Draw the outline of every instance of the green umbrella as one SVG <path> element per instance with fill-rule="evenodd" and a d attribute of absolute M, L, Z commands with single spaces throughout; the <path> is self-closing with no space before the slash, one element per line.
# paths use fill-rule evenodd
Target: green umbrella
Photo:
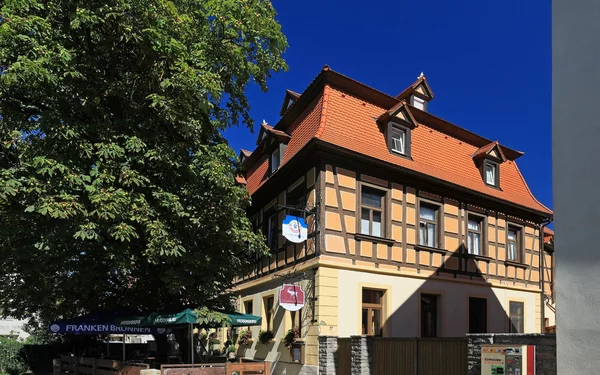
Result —
<path fill-rule="evenodd" d="M 118 324 L 125 326 L 150 327 L 162 327 L 178 325 L 192 324 L 196 324 L 197 320 L 197 316 L 195 312 L 189 308 L 180 312 L 174 313 L 152 313 L 148 315 L 118 319 Z"/>
<path fill-rule="evenodd" d="M 189 308 L 176 313 L 152 313 L 148 315 L 119 319 L 118 324 L 125 326 L 148 327 L 163 327 L 190 324 L 195 324 L 207 328 L 219 328 L 225 326 L 233 327 L 252 326 L 256 326 L 261 325 L 262 318 L 257 316 L 235 312 L 225 312 L 211 311 L 199 314 L 195 311 Z"/>

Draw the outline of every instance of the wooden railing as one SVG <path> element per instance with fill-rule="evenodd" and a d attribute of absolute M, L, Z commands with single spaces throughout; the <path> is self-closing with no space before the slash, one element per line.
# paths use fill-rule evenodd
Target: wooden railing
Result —
<path fill-rule="evenodd" d="M 54 361 L 54 375 L 140 375 L 141 370 L 150 368 L 148 364 L 131 363 L 95 358 L 68 356 L 61 356 L 60 359 Z"/>
<path fill-rule="evenodd" d="M 230 375 L 234 373 L 241 375 L 270 375 L 270 362 L 244 362 L 242 363 L 221 363 L 185 364 L 161 365 L 161 375 Z"/>

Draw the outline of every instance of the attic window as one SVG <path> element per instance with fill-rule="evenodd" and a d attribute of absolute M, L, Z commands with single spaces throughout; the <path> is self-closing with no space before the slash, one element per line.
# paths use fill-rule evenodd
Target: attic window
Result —
<path fill-rule="evenodd" d="M 275 149 L 271 155 L 271 173 L 273 173 L 279 168 L 280 162 L 280 152 L 279 147 Z"/>
<path fill-rule="evenodd" d="M 412 106 L 423 111 L 426 111 L 426 104 L 427 102 L 423 99 L 414 95 L 412 97 Z"/>
<path fill-rule="evenodd" d="M 410 157 L 410 139 L 410 129 L 406 127 L 393 122 L 389 122 L 387 126 L 388 126 L 387 133 L 388 148 L 392 153 L 408 157 Z"/>
<path fill-rule="evenodd" d="M 499 185 L 499 181 L 498 164 L 494 162 L 489 160 L 485 160 L 484 165 L 484 171 L 483 169 L 485 183 L 488 185 L 496 187 L 500 186 Z"/>
<path fill-rule="evenodd" d="M 404 155 L 406 151 L 406 131 L 398 127 L 392 127 L 391 134 L 391 147 L 393 152 L 396 152 Z"/>

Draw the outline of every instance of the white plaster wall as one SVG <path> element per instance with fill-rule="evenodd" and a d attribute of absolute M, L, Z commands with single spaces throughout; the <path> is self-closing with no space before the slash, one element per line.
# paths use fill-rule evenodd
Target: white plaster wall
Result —
<path fill-rule="evenodd" d="M 390 335 L 396 337 L 420 337 L 420 318 L 419 313 L 420 293 L 441 294 L 440 310 L 442 322 L 440 337 L 459 337 L 468 332 L 468 297 L 482 297 L 488 299 L 488 331 L 494 333 L 508 332 L 507 311 L 509 300 L 523 302 L 525 309 L 525 320 L 524 327 L 526 333 L 534 333 L 539 331 L 536 322 L 535 306 L 539 293 L 513 290 L 449 281 L 427 280 L 407 277 L 393 276 L 346 270 L 340 270 L 338 278 L 339 286 L 338 312 L 339 318 L 338 333 L 340 337 L 360 334 L 360 305 L 361 301 L 360 286 L 376 287 L 380 285 L 382 289 L 387 288 L 391 296 L 387 299 L 386 314 L 391 325 Z"/>
<path fill-rule="evenodd" d="M 0 320 L 0 336 L 16 335 L 23 340 L 29 336 L 27 333 L 22 330 L 22 328 L 26 321 L 17 320 L 15 319 L 8 318 L 6 319 Z"/>

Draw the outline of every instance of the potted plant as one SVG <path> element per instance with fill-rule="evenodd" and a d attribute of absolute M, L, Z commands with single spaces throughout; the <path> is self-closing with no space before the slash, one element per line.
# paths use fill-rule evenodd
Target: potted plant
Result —
<path fill-rule="evenodd" d="M 209 346 L 212 353 L 217 352 L 219 355 L 220 353 L 220 340 L 216 338 L 216 333 L 215 335 L 214 333 L 210 335 L 209 340 Z"/>
<path fill-rule="evenodd" d="M 259 342 L 263 344 L 268 344 L 274 337 L 274 335 L 272 331 L 270 330 L 259 331 Z"/>
<path fill-rule="evenodd" d="M 233 345 L 229 345 L 226 350 L 227 358 L 230 360 L 235 360 L 236 358 L 236 354 L 237 350 L 235 346 Z"/>
<path fill-rule="evenodd" d="M 250 345 L 252 341 L 252 333 L 249 331 L 243 331 L 239 334 L 238 339 L 238 344 L 241 345 Z"/>
<path fill-rule="evenodd" d="M 284 341 L 284 345 L 289 348 L 293 345 L 292 344 L 296 342 L 296 340 L 300 338 L 300 332 L 298 327 L 294 327 L 294 328 L 288 330 L 283 340 Z"/>

